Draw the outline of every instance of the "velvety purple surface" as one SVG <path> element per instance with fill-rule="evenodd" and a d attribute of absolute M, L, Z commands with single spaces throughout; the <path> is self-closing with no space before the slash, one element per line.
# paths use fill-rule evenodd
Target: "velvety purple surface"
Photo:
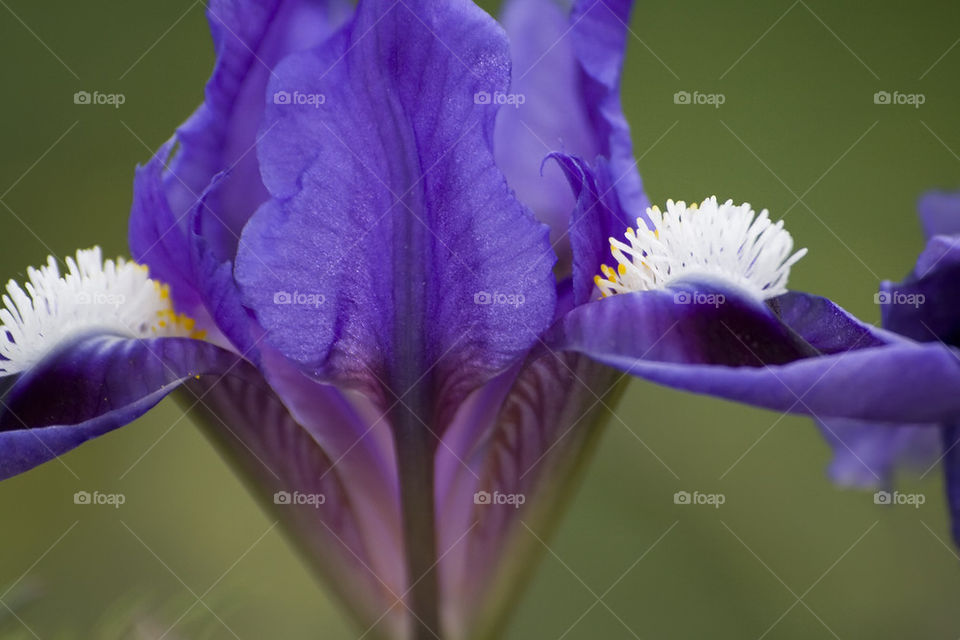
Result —
<path fill-rule="evenodd" d="M 947 416 L 960 416 L 960 395 L 951 392 L 960 382 L 960 362 L 957 353 L 940 345 L 919 344 L 897 338 L 884 346 L 859 347 L 878 333 L 851 331 L 847 351 L 818 356 L 812 347 L 764 306 L 741 297 L 736 292 L 691 284 L 668 290 L 619 295 L 578 307 L 557 325 L 552 341 L 555 347 L 583 353 L 616 368 L 658 383 L 777 410 L 810 414 L 819 417 L 846 417 L 895 422 L 932 422 Z M 724 294 L 725 302 L 719 306 L 675 303 L 675 294 L 685 292 L 690 296 Z M 910 370 L 914 379 L 905 385 L 900 372 Z"/>
<path fill-rule="evenodd" d="M 502 108 L 496 124 L 496 161 L 520 199 L 551 227 L 551 240 L 559 260 L 559 277 L 565 277 L 571 272 L 570 219 L 577 197 L 567 189 L 560 167 L 543 161 L 551 152 L 572 155 L 591 162 L 601 156 L 609 166 L 609 197 L 617 201 L 617 208 L 633 212 L 634 219 L 649 206 L 634 160 L 629 129 L 620 105 L 620 80 L 626 47 L 631 2 L 616 0 L 577 0 L 569 11 L 553 0 L 512 0 L 504 4 L 502 21 L 510 39 L 513 68 L 510 94 L 518 103 Z"/>
<path fill-rule="evenodd" d="M 241 306 L 231 274 L 242 227 L 268 195 L 261 181 L 256 154 L 256 142 L 270 132 L 260 132 L 266 103 L 274 98 L 265 93 L 274 67 L 285 55 L 317 45 L 329 36 L 349 13 L 349 4 L 335 0 L 316 2 L 301 0 L 254 2 L 247 0 L 215 0 L 206 8 L 217 58 L 200 107 L 145 166 L 138 168 L 130 217 L 129 242 L 134 258 L 150 267 L 152 276 L 170 284 L 176 308 L 196 317 L 205 328 L 222 332 L 241 353 L 253 358 L 260 333 Z"/>
<path fill-rule="evenodd" d="M 941 359 L 960 361 L 960 211 L 960 193 L 929 192 L 920 199 L 917 210 L 927 238 L 927 245 L 918 257 L 915 267 L 902 282 L 883 282 L 877 297 L 885 329 L 923 343 Z M 957 443 L 957 415 L 932 398 L 928 402 L 934 410 L 925 415 L 921 425 L 907 423 L 893 426 L 852 421 L 824 420 L 822 426 L 836 453 L 831 472 L 834 477 L 853 484 L 889 484 L 897 468 L 923 465 L 924 471 L 937 461 L 942 462 L 955 542 L 960 545 L 960 449 Z M 927 381 L 924 367 L 901 362 L 904 388 L 920 388 L 933 384 L 948 398 L 960 397 L 960 386 L 946 373 L 943 380 Z"/>
<path fill-rule="evenodd" d="M 146 340 L 128 339 L 110 335 L 95 334 L 78 338 L 51 354 L 40 363 L 18 377 L 0 400 L 0 479 L 15 475 L 56 457 L 86 441 L 132 421 L 147 411 L 187 379 L 228 374 L 238 362 L 237 356 L 208 343 L 181 338 L 161 338 Z"/>
<path fill-rule="evenodd" d="M 260 137 L 265 107 L 273 98 L 265 91 L 279 61 L 289 53 L 308 49 L 323 42 L 349 13 L 349 3 L 339 1 L 281 0 L 257 1 L 218 0 L 210 3 L 207 12 L 217 58 L 216 66 L 206 87 L 204 103 L 176 133 L 180 148 L 165 178 L 165 185 L 173 211 L 178 215 L 190 210 L 218 173 L 227 172 L 209 198 L 204 213 L 204 235 L 219 260 L 232 259 L 244 224 L 268 195 L 262 184 L 256 156 L 256 144 Z"/>
<path fill-rule="evenodd" d="M 439 552 L 452 549 L 438 568 L 444 631 L 461 635 L 499 619 L 534 552 L 522 523 L 551 522 L 593 439 L 604 404 L 628 374 L 672 387 L 816 417 L 836 450 L 833 477 L 858 484 L 886 478 L 905 455 L 929 455 L 932 435 L 954 444 L 954 433 L 934 425 L 960 421 L 960 360 L 953 284 L 960 264 L 953 194 L 928 195 L 919 207 L 931 241 L 910 278 L 886 293 L 924 294 L 927 305 L 884 308 L 885 331 L 861 322 L 827 299 L 793 291 L 764 303 L 726 286 L 700 280 L 598 300 L 592 279 L 610 258 L 608 238 L 621 236 L 647 208 L 618 97 L 630 2 L 578 0 L 568 14 L 549 0 L 512 0 L 505 9 L 505 31 L 469 0 L 361 0 L 356 11 L 342 2 L 214 0 L 207 9 L 218 59 L 201 107 L 136 175 L 130 230 L 131 253 L 171 287 L 177 309 L 192 314 L 224 348 L 186 339 L 135 341 L 94 334 L 64 346 L 31 372 L 0 383 L 0 477 L 19 473 L 138 417 L 181 383 L 210 397 L 202 407 L 210 430 L 269 507 L 270 492 L 290 489 L 329 495 L 330 509 L 276 511 L 360 620 L 369 621 L 407 589 L 393 407 L 401 405 L 435 431 L 434 479 Z M 946 455 L 951 506 L 960 510 L 960 446 Z M 524 507 L 476 504 L 475 491 L 525 495 Z M 409 616 L 398 606 L 386 625 L 398 636 Z"/>
<path fill-rule="evenodd" d="M 358 473 L 357 467 L 371 464 L 363 437 L 348 451 L 333 451 L 328 440 L 333 434 L 353 431 L 348 427 L 366 420 L 339 393 L 330 389 L 312 395 L 306 422 L 299 421 L 252 366 L 245 364 L 237 369 L 237 374 L 221 380 L 204 379 L 188 381 L 187 404 L 191 404 L 195 395 L 203 400 L 194 407 L 206 432 L 213 438 L 268 511 L 290 531 L 312 565 L 331 579 L 327 585 L 367 628 L 386 613 L 405 589 L 398 513 L 390 487 L 376 486 L 382 479 L 380 467 L 368 468 L 368 473 Z M 380 624 L 396 633 L 402 628 L 405 609 L 397 606 Z M 297 503 L 293 496 L 297 493 L 322 499 L 322 504 Z M 290 493 L 291 501 L 278 503 L 276 492 Z"/>
<path fill-rule="evenodd" d="M 614 264 L 610 248 L 609 238 L 622 238 L 628 227 L 635 226 L 638 217 L 646 218 L 645 208 L 629 211 L 622 206 L 614 188 L 610 165 L 605 158 L 599 158 L 590 166 L 579 158 L 563 154 L 554 154 L 549 160 L 557 162 L 562 169 L 577 200 L 569 222 L 568 235 L 572 250 L 573 267 L 571 277 L 575 304 L 583 304 L 598 297 L 594 279 L 600 272 L 601 264 Z"/>
<path fill-rule="evenodd" d="M 936 235 L 960 235 L 960 192 L 931 191 L 924 194 L 918 202 L 918 213 L 926 238 L 929 239 Z"/>
<path fill-rule="evenodd" d="M 960 546 L 960 427 L 954 422 L 942 428 L 943 465 L 948 507 L 951 517 L 951 531 L 955 545 Z"/>
<path fill-rule="evenodd" d="M 921 473 L 926 472 L 941 456 L 942 429 L 937 424 L 887 424 L 857 420 L 832 418 L 818 422 L 823 435 L 832 448 L 834 454 L 828 470 L 831 480 L 843 486 L 862 488 L 891 488 L 895 481 L 896 474 L 904 468 Z"/>
<path fill-rule="evenodd" d="M 269 104 L 265 127 L 273 131 L 259 143 L 262 171 L 273 198 L 258 211 L 244 230 L 236 272 L 246 301 L 267 330 L 269 342 L 308 373 L 329 382 L 405 394 L 414 383 L 430 388 L 435 406 L 446 406 L 500 371 L 528 349 L 553 316 L 555 294 L 547 232 L 511 194 L 492 159 L 492 133 L 496 107 L 475 101 L 477 93 L 506 91 L 510 59 L 504 35 L 490 17 L 469 3 L 391 3 L 374 0 L 360 3 L 355 21 L 339 36 L 314 51 L 289 57 L 278 68 L 270 90 L 323 97 L 323 104 Z M 301 297 L 289 304 L 277 302 L 287 292 Z"/>
<path fill-rule="evenodd" d="M 913 272 L 901 283 L 884 282 L 881 286 L 879 296 L 885 296 L 881 309 L 884 327 L 888 329 L 916 340 L 926 342 L 938 340 L 951 345 L 960 346 L 960 235 L 936 235 L 929 240 L 925 249 L 919 256 Z M 957 212 L 960 219 L 960 207 Z"/>

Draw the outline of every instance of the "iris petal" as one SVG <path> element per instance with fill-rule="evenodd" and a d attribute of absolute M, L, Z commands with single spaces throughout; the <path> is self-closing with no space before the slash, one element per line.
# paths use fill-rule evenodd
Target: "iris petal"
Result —
<path fill-rule="evenodd" d="M 268 195 L 260 177 L 255 148 L 267 101 L 266 89 L 275 65 L 288 53 L 313 47 L 327 38 L 349 13 L 349 3 L 336 0 L 313 2 L 298 0 L 215 0 L 209 4 L 207 12 L 217 57 L 216 65 L 206 87 L 204 103 L 178 130 L 176 138 L 164 145 L 146 165 L 137 169 L 128 238 L 134 258 L 150 267 L 152 275 L 170 284 L 177 309 L 191 313 L 205 325 L 203 308 L 237 348 L 253 357 L 252 345 L 258 335 L 241 309 L 232 279 L 233 262 L 241 228 Z"/>
<path fill-rule="evenodd" d="M 960 281 L 960 235 L 951 236 L 939 235 L 933 237 L 919 257 L 912 273 L 901 283 L 883 282 L 878 299 L 882 304 L 883 324 L 885 328 L 916 340 L 926 342 L 940 340 L 951 345 L 960 345 L 960 291 L 957 286 Z"/>
<path fill-rule="evenodd" d="M 0 478 L 10 477 L 52 459 L 89 440 L 131 422 L 151 408 L 186 380 L 204 376 L 227 375 L 238 362 L 237 356 L 206 342 L 184 338 L 129 339 L 111 335 L 89 334 L 66 344 L 49 355 L 37 365 L 19 376 L 4 396 L 0 405 Z"/>
<path fill-rule="evenodd" d="M 597 159 L 592 166 L 573 156 L 555 153 L 551 158 L 557 161 L 564 172 L 576 198 L 576 206 L 569 223 L 569 237 L 573 253 L 572 283 L 575 303 L 582 304 L 596 298 L 598 294 L 593 280 L 601 270 L 601 265 L 613 261 L 610 251 L 610 238 L 622 238 L 628 227 L 634 225 L 638 215 L 645 216 L 644 209 L 638 209 L 633 217 L 622 207 L 613 187 L 613 177 L 610 164 L 602 157 Z"/>
<path fill-rule="evenodd" d="M 605 159 L 609 187 L 617 208 L 643 213 L 649 205 L 634 161 L 629 128 L 621 108 L 619 87 L 626 46 L 631 1 L 619 0 L 577 0 L 568 12 L 553 0 L 513 0 L 505 4 L 502 21 L 511 40 L 513 66 L 512 95 L 523 97 L 523 103 L 502 109 L 498 118 L 496 132 L 497 162 L 522 201 L 551 227 L 551 238 L 560 259 L 558 275 L 565 276 L 570 273 L 572 234 L 568 237 L 575 200 L 567 191 L 561 171 L 552 162 L 542 166 L 542 161 L 549 153 L 560 152 L 593 162 L 598 156 Z M 616 231 L 621 234 L 626 225 Z"/>
<path fill-rule="evenodd" d="M 960 234 L 960 192 L 948 192 L 932 191 L 923 195 L 918 203 L 918 213 L 924 230 L 925 236 L 929 239 L 936 235 L 955 235 Z"/>
<path fill-rule="evenodd" d="M 512 608 L 544 548 L 530 533 L 530 529 L 543 537 L 555 526 L 588 461 L 608 413 L 624 387 L 625 375 L 578 354 L 555 354 L 542 349 L 517 371 L 511 371 L 490 383 L 463 405 L 469 418 L 451 429 L 446 447 L 438 449 L 438 499 L 442 515 L 438 522 L 441 549 L 450 549 L 440 567 L 447 625 L 461 637 L 495 637 L 506 613 Z"/>
<path fill-rule="evenodd" d="M 955 422 L 941 429 L 944 454 L 943 461 L 946 491 L 948 507 L 951 519 L 951 531 L 955 546 L 960 546 L 960 429 Z"/>
<path fill-rule="evenodd" d="M 960 397 L 954 392 L 960 383 L 960 353 L 941 344 L 920 344 L 898 338 L 881 347 L 859 348 L 855 342 L 837 353 L 813 357 L 818 352 L 764 305 L 739 297 L 736 292 L 697 285 L 664 290 L 618 295 L 576 308 L 557 325 L 552 341 L 556 347 L 584 353 L 615 368 L 667 386 L 720 397 L 780 411 L 790 411 L 825 417 L 846 417 L 889 422 L 926 423 L 960 415 Z M 685 293 L 693 301 L 699 296 L 724 295 L 723 304 L 677 304 L 674 295 Z M 864 342 L 882 334 L 868 331 L 862 334 Z M 902 371 L 911 371 L 910 381 L 903 380 Z"/>
<path fill-rule="evenodd" d="M 165 164 L 173 148 L 173 141 L 169 141 L 143 166 L 137 168 L 134 181 L 133 200 L 129 224 L 128 237 L 131 253 L 139 263 L 149 265 L 153 277 L 170 285 L 173 302 L 178 310 L 194 312 L 201 303 L 201 297 L 197 290 L 197 280 L 190 251 L 183 228 L 186 223 L 178 219 L 171 208 L 164 185 Z"/>
<path fill-rule="evenodd" d="M 932 466 L 941 455 L 941 434 L 937 425 L 912 424 L 886 424 L 847 419 L 825 419 L 818 422 L 824 437 L 833 449 L 834 455 L 829 468 L 829 475 L 834 482 L 843 486 L 863 488 L 889 488 L 893 484 L 895 474 L 901 465 L 923 472 Z"/>
<path fill-rule="evenodd" d="M 245 363 L 224 380 L 189 380 L 189 393 L 181 396 L 187 405 L 196 405 L 200 425 L 242 476 L 263 506 L 291 533 L 308 560 L 317 567 L 331 590 L 338 596 L 364 629 L 378 622 L 377 630 L 392 629 L 386 637 L 399 637 L 404 608 L 392 606 L 403 590 L 396 518 L 377 510 L 393 493 L 375 486 L 383 470 L 375 465 L 357 466 L 357 460 L 364 448 L 360 443 L 348 454 L 329 449 L 328 435 L 339 431 L 353 432 L 350 426 L 359 419 L 349 409 L 345 398 L 333 389 L 316 390 L 311 401 L 310 425 L 306 425 L 287 409 L 254 368 Z"/>
<path fill-rule="evenodd" d="M 528 348 L 551 319 L 554 307 L 553 258 L 545 229 L 513 197 L 492 159 L 491 139 L 496 107 L 477 97 L 505 91 L 509 66 L 504 35 L 488 16 L 469 2 L 391 3 L 370 0 L 359 3 L 355 21 L 338 37 L 311 52 L 289 57 L 278 69 L 270 90 L 289 97 L 289 101 L 268 106 L 269 135 L 262 138 L 260 150 L 264 178 L 274 198 L 258 211 L 244 231 L 236 273 L 246 300 L 268 332 L 268 341 L 309 373 L 327 381 L 385 390 L 384 401 L 403 395 L 415 385 L 428 390 L 451 410 L 455 400 L 510 364 Z"/>
<path fill-rule="evenodd" d="M 241 229 L 257 207 L 268 195 L 261 181 L 255 150 L 267 100 L 266 88 L 273 75 L 273 69 L 287 54 L 313 47 L 326 39 L 348 14 L 349 3 L 338 0 L 315 2 L 300 0 L 218 0 L 210 3 L 207 12 L 217 57 L 216 65 L 206 87 L 204 104 L 177 130 L 180 150 L 172 163 L 165 181 L 171 208 L 178 216 L 191 209 L 218 173 L 227 172 L 207 201 L 208 222 L 205 237 L 221 260 L 233 257 Z"/>

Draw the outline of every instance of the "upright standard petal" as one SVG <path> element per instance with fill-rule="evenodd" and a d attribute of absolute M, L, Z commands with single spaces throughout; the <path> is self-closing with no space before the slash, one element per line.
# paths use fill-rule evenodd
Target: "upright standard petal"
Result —
<path fill-rule="evenodd" d="M 582 72 L 583 92 L 586 96 L 590 120 L 600 142 L 599 154 L 607 159 L 610 169 L 611 184 L 623 209 L 630 211 L 643 211 L 649 206 L 636 165 L 628 124 L 621 107 L 620 84 L 624 57 L 626 51 L 632 0 L 576 0 L 571 16 L 574 34 L 574 46 Z"/>
<path fill-rule="evenodd" d="M 568 230 L 573 262 L 571 275 L 575 304 L 583 304 L 597 297 L 598 292 L 593 281 L 610 255 L 610 239 L 621 236 L 635 221 L 620 204 L 620 200 L 614 192 L 611 179 L 610 164 L 602 157 L 597 159 L 592 167 L 579 158 L 563 154 L 555 154 L 550 158 L 557 162 L 562 169 L 576 198 L 576 205 L 569 222 Z"/>
<path fill-rule="evenodd" d="M 176 309 L 196 315 L 196 310 L 202 306 L 202 299 L 187 233 L 185 212 L 175 216 L 168 198 L 164 177 L 168 160 L 174 144 L 172 140 L 165 143 L 145 165 L 137 167 L 135 174 L 128 237 L 131 254 L 139 263 L 148 265 L 154 277 L 171 285 L 171 295 Z"/>
<path fill-rule="evenodd" d="M 509 69 L 505 37 L 492 19 L 466 0 L 402 3 L 362 0 L 350 25 L 339 36 L 310 52 L 290 56 L 278 67 L 269 91 L 286 97 L 270 107 L 259 149 L 263 177 L 272 197 L 245 226 L 235 272 L 246 302 L 267 332 L 267 341 L 306 373 L 323 382 L 359 389 L 377 403 L 394 435 L 407 567 L 409 621 L 415 638 L 436 636 L 440 624 L 433 471 L 437 442 L 464 396 L 524 356 L 554 316 L 555 291 L 547 230 L 514 197 L 492 159 L 492 133 L 497 108 L 476 96 L 506 91 Z"/>
<path fill-rule="evenodd" d="M 554 296 L 547 231 L 512 196 L 492 159 L 491 139 L 496 107 L 475 99 L 476 94 L 505 91 L 509 66 L 505 39 L 494 21 L 468 2 L 392 3 L 370 0 L 359 3 L 355 20 L 339 37 L 311 52 L 292 56 L 278 67 L 270 91 L 289 94 L 290 103 L 269 105 L 267 127 L 272 132 L 259 143 L 262 171 L 273 198 L 258 211 L 244 231 L 236 273 L 246 300 L 268 332 L 269 341 L 306 371 L 324 380 L 362 386 L 383 394 L 387 403 L 417 388 L 427 396 L 405 398 L 414 407 L 426 397 L 454 400 L 504 368 L 535 342 L 553 314 Z M 420 418 L 440 429 L 429 410 Z"/>
<path fill-rule="evenodd" d="M 563 185 L 563 175 L 555 165 L 541 163 L 553 151 L 580 157 L 592 162 L 599 157 L 606 159 L 609 187 L 620 208 L 641 212 L 649 205 L 634 161 L 629 128 L 621 109 L 619 88 L 632 2 L 620 0 L 578 0 L 568 12 L 553 0 L 511 0 L 503 10 L 503 23 L 511 40 L 513 75 L 510 93 L 502 98 L 508 105 L 498 116 L 496 135 L 497 162 L 522 201 L 533 209 L 538 218 L 551 225 L 551 239 L 560 258 L 560 276 L 569 274 L 572 238 L 567 237 L 575 200 Z"/>
<path fill-rule="evenodd" d="M 194 315 L 202 325 L 220 330 L 242 353 L 250 352 L 258 334 L 239 307 L 239 297 L 232 279 L 233 260 L 242 227 L 268 195 L 261 181 L 256 156 L 256 145 L 264 115 L 267 84 L 274 66 L 287 54 L 319 44 L 340 25 L 351 9 L 343 0 L 271 0 L 264 2 L 245 0 L 215 0 L 206 8 L 218 61 L 206 87 L 204 103 L 144 167 L 138 168 L 130 219 L 129 241 L 133 257 L 150 268 L 154 276 L 170 284 L 177 309 Z"/>
<path fill-rule="evenodd" d="M 275 66 L 288 54 L 310 48 L 324 41 L 349 14 L 349 4 L 342 0 L 257 0 L 215 0 L 208 5 L 207 13 L 217 58 L 216 65 L 206 87 L 204 103 L 177 132 L 180 148 L 164 181 L 171 208 L 178 217 L 191 209 L 218 173 L 227 172 L 207 201 L 205 235 L 220 260 L 232 258 L 243 226 L 256 209 L 269 196 L 261 181 L 256 155 L 256 144 L 261 131 L 267 101 L 273 98 L 266 90 Z"/>

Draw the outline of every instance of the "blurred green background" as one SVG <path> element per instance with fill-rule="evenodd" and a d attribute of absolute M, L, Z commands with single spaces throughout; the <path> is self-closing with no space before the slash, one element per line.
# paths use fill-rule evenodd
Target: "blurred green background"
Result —
<path fill-rule="evenodd" d="M 874 506 L 871 492 L 838 491 L 824 477 L 829 452 L 809 421 L 674 392 L 634 381 L 611 423 L 594 462 L 518 610 L 507 638 L 957 638 L 960 568 L 949 546 L 939 473 L 904 479 L 904 488 L 928 496 L 922 508 Z M 636 6 L 625 73 L 624 98 L 643 175 L 652 200 L 728 197 L 770 209 L 811 252 L 793 271 L 792 288 L 827 295 L 868 321 L 880 319 L 872 298 L 879 280 L 904 276 L 923 244 L 914 211 L 917 196 L 927 188 L 960 186 L 960 46 L 960 5 L 954 2 L 692 1 L 650 0 Z M 0 484 L 0 591 L 17 616 L 0 607 L 0 628 L 10 637 L 95 637 L 97 624 L 141 604 L 150 614 L 155 638 L 176 623 L 166 638 L 232 638 L 220 619 L 243 638 L 348 638 L 357 636 L 192 423 L 169 401 L 136 423 L 77 450 L 57 461 Z M 109 254 L 123 254 L 133 171 L 198 105 L 213 59 L 201 2 L 90 2 L 0 0 L 0 72 L 4 89 L 0 112 L 0 277 L 22 277 L 25 266 L 99 242 Z M 120 509 L 75 506 L 71 496 L 80 489 L 123 492 L 128 502 Z M 724 493 L 728 501 L 720 509 L 674 505 L 673 493 L 680 490 Z M 76 106 L 71 96 L 78 90 L 125 93 L 122 108 Z M 724 94 L 722 107 L 674 104 L 676 91 Z M 876 91 L 924 94 L 922 107 L 874 104 Z"/>

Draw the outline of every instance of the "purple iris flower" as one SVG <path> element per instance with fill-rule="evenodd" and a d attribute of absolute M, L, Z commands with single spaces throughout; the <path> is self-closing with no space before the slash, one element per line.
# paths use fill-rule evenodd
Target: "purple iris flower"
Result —
<path fill-rule="evenodd" d="M 25 290 L 11 283 L 0 316 L 0 374 L 6 388 L 0 420 L 0 473 L 7 478 L 139 417 L 175 389 L 205 415 L 204 426 L 363 627 L 390 638 L 494 638 L 536 555 L 527 527 L 542 529 L 555 519 L 626 373 L 671 386 L 771 408 L 833 418 L 924 423 L 960 411 L 960 365 L 949 352 L 866 326 L 826 299 L 785 289 L 790 266 L 799 258 L 785 229 L 747 206 L 707 199 L 699 206 L 668 202 L 665 212 L 647 205 L 618 101 L 629 1 L 577 2 L 568 14 L 548 0 L 514 0 L 506 9 L 503 28 L 468 0 L 361 0 L 358 4 L 219 0 L 208 9 L 218 59 L 201 107 L 136 175 L 129 236 L 135 263 L 103 261 L 98 250 L 81 251 L 62 276 L 55 262 L 31 272 Z M 917 385 L 903 385 L 903 369 L 916 371 Z"/>
<path fill-rule="evenodd" d="M 883 328 L 915 341 L 940 347 L 960 360 L 960 314 L 957 303 L 960 278 L 960 193 L 931 192 L 924 195 L 918 203 L 918 212 L 926 240 L 926 246 L 913 269 L 901 283 L 883 282 L 874 300 L 881 306 Z M 954 541 L 960 546 L 960 424 L 956 412 L 948 410 L 927 420 L 904 424 L 879 424 L 857 420 L 824 420 L 820 426 L 835 451 L 830 473 L 838 483 L 851 486 L 891 488 L 894 474 L 901 466 L 929 472 L 938 463 L 942 463 Z M 911 386 L 923 384 L 923 379 L 913 379 L 913 371 L 904 370 L 904 384 Z"/>

